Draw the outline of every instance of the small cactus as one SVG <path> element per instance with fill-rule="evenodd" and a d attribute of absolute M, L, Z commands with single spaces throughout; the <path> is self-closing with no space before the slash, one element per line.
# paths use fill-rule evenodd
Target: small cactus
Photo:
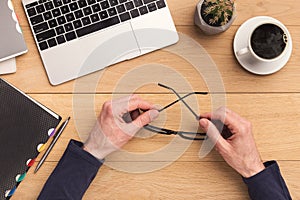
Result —
<path fill-rule="evenodd" d="M 204 0 L 204 2 L 202 6 L 201 12 L 207 24 L 214 26 L 222 26 L 228 23 L 228 21 L 232 18 L 234 10 L 234 0 Z"/>

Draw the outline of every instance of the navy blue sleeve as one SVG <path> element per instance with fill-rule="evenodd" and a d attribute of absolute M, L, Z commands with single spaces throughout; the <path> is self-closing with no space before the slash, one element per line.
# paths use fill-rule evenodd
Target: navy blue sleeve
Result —
<path fill-rule="evenodd" d="M 269 161 L 269 162 L 264 163 L 266 169 L 259 173 L 249 178 L 243 178 L 244 181 L 248 187 L 248 189 L 249 195 L 252 200 L 290 200 L 292 199 L 289 192 L 285 182 L 282 176 L 281 175 L 277 162 L 273 161 Z"/>
<path fill-rule="evenodd" d="M 82 199 L 85 192 L 96 175 L 98 171 L 102 164 L 100 161 L 87 152 L 82 149 L 82 143 L 74 140 L 71 140 L 67 148 L 55 169 L 52 173 L 48 179 L 41 192 L 38 199 L 45 200 L 49 199 L 53 200 L 58 199 L 70 199 L 68 200 Z"/>

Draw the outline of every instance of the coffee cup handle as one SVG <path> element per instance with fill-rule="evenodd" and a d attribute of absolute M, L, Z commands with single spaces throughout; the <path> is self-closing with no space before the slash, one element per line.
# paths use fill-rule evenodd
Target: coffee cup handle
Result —
<path fill-rule="evenodd" d="M 245 47 L 247 48 L 244 48 L 236 52 L 237 55 L 240 56 L 244 55 L 248 53 L 249 53 L 249 47 Z"/>

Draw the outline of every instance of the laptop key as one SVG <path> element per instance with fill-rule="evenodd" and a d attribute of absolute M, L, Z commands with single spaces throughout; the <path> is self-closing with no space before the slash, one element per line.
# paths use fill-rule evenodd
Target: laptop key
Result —
<path fill-rule="evenodd" d="M 109 0 L 109 2 L 111 6 L 115 6 L 118 5 L 118 0 Z"/>
<path fill-rule="evenodd" d="M 92 9 L 94 13 L 101 11 L 100 4 L 96 4 L 92 6 Z"/>
<path fill-rule="evenodd" d="M 119 14 L 125 12 L 126 10 L 124 5 L 119 5 L 118 7 L 117 5 L 117 10 Z"/>
<path fill-rule="evenodd" d="M 79 9 L 78 4 L 75 2 L 74 2 L 69 5 L 69 6 L 71 10 L 71 11 L 75 11 L 75 10 Z"/>
<path fill-rule="evenodd" d="M 46 10 L 50 10 L 54 8 L 54 6 L 52 2 L 50 1 L 48 2 L 46 2 L 45 5 Z"/>
<path fill-rule="evenodd" d="M 67 32 L 72 31 L 74 29 L 72 24 L 70 23 L 68 23 L 64 25 L 64 27 L 66 31 Z"/>
<path fill-rule="evenodd" d="M 48 45 L 47 42 L 44 41 L 44 42 L 39 43 L 39 47 L 41 51 L 47 49 L 48 49 Z"/>
<path fill-rule="evenodd" d="M 65 24 L 66 22 L 66 20 L 64 16 L 60 16 L 62 17 L 58 17 L 57 20 L 59 25 Z"/>
<path fill-rule="evenodd" d="M 57 43 L 55 39 L 56 38 L 51 38 L 53 39 L 49 39 L 48 42 L 47 40 L 49 47 L 53 47 L 57 45 Z"/>
<path fill-rule="evenodd" d="M 71 0 L 63 0 L 64 5 L 65 4 L 67 4 L 71 3 Z"/>
<path fill-rule="evenodd" d="M 73 22 L 73 24 L 75 29 L 77 29 L 81 27 L 82 27 L 82 23 L 80 19 L 79 19 Z"/>
<path fill-rule="evenodd" d="M 166 5 L 164 1 L 165 0 L 158 0 L 160 1 L 156 2 L 158 9 L 160 9 L 166 7 Z"/>
<path fill-rule="evenodd" d="M 87 5 L 87 4 L 86 0 L 79 0 L 78 3 L 80 8 L 86 7 Z"/>
<path fill-rule="evenodd" d="M 99 14 L 94 14 L 90 16 L 92 22 L 95 22 L 100 20 L 99 16 L 97 15 Z"/>
<path fill-rule="evenodd" d="M 117 12 L 115 8 L 111 8 L 109 9 L 108 10 L 109 16 L 114 16 L 118 13 Z"/>
<path fill-rule="evenodd" d="M 130 13 L 132 17 L 132 18 L 136 18 L 136 17 L 140 16 L 140 15 L 137 9 L 133 9 L 135 10 L 130 11 Z"/>
<path fill-rule="evenodd" d="M 67 42 L 66 41 L 64 36 L 63 35 L 59 35 L 61 36 L 56 37 L 56 39 L 59 45 L 60 44 Z"/>
<path fill-rule="evenodd" d="M 52 18 L 52 15 L 50 11 L 47 12 L 43 14 L 45 20 L 48 20 Z"/>
<path fill-rule="evenodd" d="M 49 21 L 48 21 L 50 28 L 53 28 L 57 26 L 58 25 L 56 19 L 54 19 Z"/>
<path fill-rule="evenodd" d="M 35 16 L 31 18 L 30 19 L 32 25 L 38 24 L 44 21 L 43 17 L 41 16 L 43 15 L 39 15 Z"/>
<path fill-rule="evenodd" d="M 147 14 L 148 12 L 148 10 L 146 6 L 142 6 L 144 7 L 140 7 L 139 10 L 141 15 Z"/>
<path fill-rule="evenodd" d="M 127 11 L 132 10 L 134 7 L 134 5 L 132 1 L 128 2 L 125 4 Z"/>
<path fill-rule="evenodd" d="M 29 8 L 36 6 L 37 4 L 38 6 L 38 2 L 35 2 L 28 4 L 24 7 Z"/>
<path fill-rule="evenodd" d="M 63 6 L 60 8 L 62 13 L 65 14 L 70 12 L 70 10 L 68 6 L 69 5 L 64 5 L 66 6 Z"/>
<path fill-rule="evenodd" d="M 83 17 L 83 13 L 82 10 L 77 10 L 79 11 L 75 11 L 75 14 L 74 12 L 76 19 L 82 18 Z"/>
<path fill-rule="evenodd" d="M 34 9 L 36 8 L 31 8 L 27 10 L 28 16 L 31 17 L 37 14 L 36 10 Z"/>
<path fill-rule="evenodd" d="M 89 16 L 85 17 L 81 19 L 84 26 L 91 24 L 90 18 L 88 17 Z"/>
<path fill-rule="evenodd" d="M 97 2 L 94 0 L 87 0 L 88 5 L 92 5 L 93 4 Z"/>
<path fill-rule="evenodd" d="M 54 6 L 57 7 L 62 6 L 62 1 L 60 0 L 53 0 Z"/>
<path fill-rule="evenodd" d="M 157 0 L 143 0 L 144 4 L 148 4 L 156 1 Z"/>
<path fill-rule="evenodd" d="M 42 13 L 45 12 L 45 9 L 43 5 L 44 4 L 36 6 L 36 10 L 38 13 Z"/>
<path fill-rule="evenodd" d="M 128 1 L 129 0 L 119 0 L 120 3 L 124 3 Z"/>
<path fill-rule="evenodd" d="M 104 1 L 100 3 L 100 4 L 103 10 L 109 8 L 109 4 L 107 0 Z"/>
<path fill-rule="evenodd" d="M 123 22 L 129 20 L 130 18 L 129 12 L 127 12 L 120 15 L 121 22 L 122 21 Z"/>
<path fill-rule="evenodd" d="M 102 20 L 108 18 L 108 14 L 106 10 L 104 11 L 103 11 L 99 13 L 100 17 Z"/>
<path fill-rule="evenodd" d="M 77 30 L 76 32 L 78 37 L 81 37 L 94 32 L 101 30 L 106 28 L 117 24 L 120 23 L 118 16 L 116 16 L 111 18 L 110 18 L 106 20 L 101 21 L 88 26 Z"/>
<path fill-rule="evenodd" d="M 56 35 L 54 30 L 53 29 L 49 29 L 51 30 L 48 30 L 44 32 L 40 33 L 36 35 L 37 41 L 40 42 L 46 40 L 55 36 Z"/>
<path fill-rule="evenodd" d="M 156 10 L 157 10 L 156 4 L 154 3 L 152 3 L 148 5 L 148 8 L 150 12 L 152 12 Z"/>
<path fill-rule="evenodd" d="M 83 9 L 83 11 L 85 15 L 86 16 L 92 14 L 92 11 L 90 7 L 87 7 Z"/>
<path fill-rule="evenodd" d="M 33 26 L 33 29 L 36 34 L 40 32 L 42 32 L 49 29 L 49 27 L 47 23 L 48 22 L 44 22 L 35 26 Z"/>
<path fill-rule="evenodd" d="M 66 15 L 66 20 L 69 22 L 75 20 L 74 14 L 72 13 L 70 13 Z"/>
<path fill-rule="evenodd" d="M 70 32 L 65 35 L 67 41 L 69 41 L 75 39 L 76 39 L 76 35 L 74 31 Z"/>
<path fill-rule="evenodd" d="M 61 15 L 61 11 L 57 8 L 53 10 L 52 11 L 53 17 L 57 17 Z"/>
<path fill-rule="evenodd" d="M 57 35 L 61 35 L 61 34 L 65 33 L 65 31 L 63 27 L 64 26 L 60 26 L 55 29 L 57 34 Z"/>
<path fill-rule="evenodd" d="M 134 3 L 136 7 L 139 7 L 143 5 L 143 4 L 142 0 L 134 0 Z"/>

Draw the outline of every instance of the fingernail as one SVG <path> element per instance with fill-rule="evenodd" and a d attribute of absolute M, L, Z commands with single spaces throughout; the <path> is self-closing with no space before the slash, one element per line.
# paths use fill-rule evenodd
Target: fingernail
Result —
<path fill-rule="evenodd" d="M 162 107 L 163 106 L 157 105 L 153 105 L 152 109 L 156 110 L 160 110 Z"/>
<path fill-rule="evenodd" d="M 208 123 L 206 119 L 201 119 L 199 123 L 200 123 L 201 128 L 206 128 L 208 125 Z"/>
<path fill-rule="evenodd" d="M 149 114 L 151 121 L 155 120 L 159 115 L 159 114 L 158 110 L 149 110 Z"/>

